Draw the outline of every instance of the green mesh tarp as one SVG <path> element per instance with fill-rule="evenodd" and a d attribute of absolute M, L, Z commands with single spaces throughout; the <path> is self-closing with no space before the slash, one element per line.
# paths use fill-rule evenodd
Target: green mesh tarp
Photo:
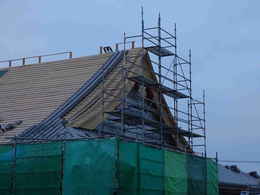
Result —
<path fill-rule="evenodd" d="M 119 194 L 125 195 L 129 194 L 134 195 L 136 194 L 141 195 L 158 195 L 163 194 L 164 190 L 164 184 L 163 186 L 164 178 L 164 164 L 163 166 L 164 161 L 163 150 L 161 150 L 150 147 L 145 146 L 141 144 L 128 142 L 120 141 L 119 148 L 119 170 L 120 174 L 119 189 Z"/>
<path fill-rule="evenodd" d="M 0 146 L 0 194 L 3 195 L 8 195 L 12 193 L 12 184 L 13 175 L 14 168 L 13 170 L 14 156 L 14 150 L 12 146 L 7 145 L 4 145 Z"/>
<path fill-rule="evenodd" d="M 187 155 L 186 157 L 187 161 L 186 166 L 187 164 L 188 180 L 188 194 L 191 195 L 201 195 L 206 194 L 207 190 L 206 188 L 207 188 L 206 182 L 207 180 L 207 169 L 206 171 L 207 165 L 207 161 L 203 158 L 191 155 Z"/>
<path fill-rule="evenodd" d="M 1 77 L 6 73 L 9 71 L 5 70 L 0 70 L 0 77 Z"/>
<path fill-rule="evenodd" d="M 120 141 L 119 142 L 119 171 L 120 175 L 119 184 L 119 189 L 120 187 L 119 194 L 122 195 L 137 195 L 138 193 L 140 180 L 139 179 L 139 157 L 138 159 L 139 151 L 139 144 L 135 143 Z"/>
<path fill-rule="evenodd" d="M 165 194 L 168 195 L 187 195 L 188 193 L 188 182 L 187 177 L 188 175 L 186 165 L 186 155 L 179 153 L 175 152 L 165 151 Z"/>
<path fill-rule="evenodd" d="M 113 138 L 107 139 L 74 141 L 44 144 L 20 144 L 11 146 L 5 145 L 0 147 L 0 195 L 5 195 L 9 194 L 18 195 L 57 195 L 61 194 L 70 195 L 145 195 L 218 195 L 218 185 L 217 164 L 212 160 L 177 152 L 159 149 L 133 142 L 128 142 Z"/>
<path fill-rule="evenodd" d="M 60 143 L 53 143 L 49 144 L 20 144 L 16 146 L 15 176 L 14 189 L 15 195 L 51 195 L 57 195 L 61 194 L 61 187 L 62 181 L 61 174 L 62 160 L 61 156 L 62 150 Z"/>
<path fill-rule="evenodd" d="M 217 195 L 219 194 L 218 181 L 218 170 L 217 163 L 211 159 L 207 159 L 207 195 Z"/>
<path fill-rule="evenodd" d="M 116 176 L 116 165 L 117 147 L 115 139 L 101 139 L 99 140 L 77 141 L 67 142 L 65 146 L 64 176 L 63 189 L 63 194 L 66 195 L 113 195 L 117 184 L 115 176 Z"/>
<path fill-rule="evenodd" d="M 139 155 L 140 177 L 140 194 L 145 195 L 159 195 L 164 194 L 164 151 L 147 146 L 145 146 L 141 144 L 140 147 Z"/>

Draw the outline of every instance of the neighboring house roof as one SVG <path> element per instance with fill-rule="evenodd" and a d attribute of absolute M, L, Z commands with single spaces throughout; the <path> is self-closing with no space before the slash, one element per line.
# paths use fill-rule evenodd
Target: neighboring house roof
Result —
<path fill-rule="evenodd" d="M 229 168 L 227 168 L 224 166 L 219 164 L 218 167 L 219 183 L 225 185 L 231 185 L 248 186 L 259 186 L 260 189 L 260 180 L 246 173 L 241 171 L 237 172 L 234 171 Z"/>
<path fill-rule="evenodd" d="M 7 142 L 9 137 L 17 136 L 21 138 L 25 138 L 38 140 L 43 139 L 63 139 L 76 138 L 97 135 L 96 128 L 105 120 L 109 118 L 107 114 L 104 119 L 102 112 L 111 112 L 116 110 L 120 106 L 121 101 L 116 100 L 122 93 L 129 94 L 136 83 L 128 81 L 125 84 L 122 79 L 122 66 L 128 70 L 127 77 L 132 77 L 138 75 L 142 71 L 142 75 L 156 82 L 157 80 L 146 49 L 137 48 L 129 50 L 125 53 L 121 51 L 108 54 L 78 58 L 41 64 L 18 67 L 11 68 L 5 75 L 0 78 L 0 101 L 5 103 L 0 105 L 0 116 L 8 123 L 14 121 L 20 120 L 24 123 L 13 130 L 5 132 L 0 138 L 1 143 Z M 159 92 L 153 91 L 154 97 L 164 105 L 162 115 L 163 120 L 169 127 L 175 127 L 175 122 L 164 98 L 159 96 Z M 113 94 L 104 93 L 106 97 L 111 101 L 102 102 L 102 94 L 104 89 L 106 90 L 113 89 Z M 184 138 L 180 138 L 179 148 L 187 147 Z M 172 140 L 175 140 L 176 132 L 172 129 Z M 127 62 L 123 60 L 124 54 L 128 60 Z"/>

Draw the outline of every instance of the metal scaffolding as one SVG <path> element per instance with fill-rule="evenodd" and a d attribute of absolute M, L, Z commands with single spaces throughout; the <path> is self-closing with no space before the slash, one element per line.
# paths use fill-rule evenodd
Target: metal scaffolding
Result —
<path fill-rule="evenodd" d="M 116 111 L 110 112 L 103 109 L 103 115 L 105 120 L 105 114 L 108 114 L 113 122 L 117 122 L 121 130 L 116 132 L 119 137 L 124 137 L 124 132 L 135 134 L 136 141 L 145 142 L 149 142 L 147 138 L 154 144 L 164 147 L 175 147 L 168 143 L 166 138 L 174 131 L 176 132 L 176 147 L 178 150 L 178 143 L 183 142 L 185 136 L 186 147 L 185 150 L 194 152 L 206 157 L 206 137 L 205 114 L 205 92 L 203 92 L 203 97 L 201 101 L 194 99 L 192 93 L 192 72 L 191 49 L 187 60 L 178 54 L 177 45 L 177 34 L 176 23 L 174 26 L 174 32 L 173 34 L 164 29 L 161 24 L 161 17 L 159 14 L 157 26 L 145 28 L 143 9 L 142 10 L 142 30 L 140 35 L 128 36 L 124 33 L 124 42 L 116 45 L 116 50 L 120 50 L 119 45 L 123 45 L 124 55 L 123 65 L 120 66 L 121 70 L 121 81 L 123 84 L 120 97 L 116 97 L 116 101 L 120 102 L 120 107 Z M 150 60 L 157 78 L 156 82 L 144 76 L 144 68 L 130 58 L 137 58 L 138 56 L 130 57 L 126 55 L 130 43 L 130 48 L 134 48 L 136 43 L 140 43 L 140 47 L 145 49 L 149 52 Z M 144 94 L 146 88 L 151 88 L 159 93 L 159 101 L 154 102 L 143 95 L 140 97 L 142 101 L 139 105 L 134 105 L 135 111 L 131 110 L 128 100 L 128 95 L 125 88 L 127 82 L 133 82 L 141 87 L 141 94 Z M 176 126 L 167 126 L 163 120 L 163 110 L 165 107 L 165 100 L 168 108 L 173 115 Z M 146 117 L 147 112 L 153 113 L 152 108 L 146 104 L 155 104 L 159 109 L 158 120 L 151 120 Z M 105 89 L 103 86 L 103 96 L 104 102 L 110 101 L 109 96 L 113 94 L 113 89 Z M 133 72 L 125 65 L 130 63 L 133 66 L 137 66 L 139 71 Z M 129 73 L 134 76 L 128 77 Z M 105 124 L 102 128 L 105 129 Z"/>
<path fill-rule="evenodd" d="M 129 36 L 124 33 L 124 39 L 122 43 L 116 45 L 116 51 L 123 50 L 124 52 L 123 62 L 118 65 L 120 70 L 117 79 L 120 86 L 105 86 L 107 79 L 104 75 L 102 79 L 101 89 L 102 93 L 99 98 L 102 98 L 102 112 L 103 120 L 102 124 L 97 127 L 98 136 L 115 136 L 127 139 L 135 139 L 135 141 L 153 145 L 159 147 L 182 150 L 183 151 L 197 153 L 206 157 L 206 137 L 205 114 L 205 91 L 201 101 L 194 99 L 192 92 L 192 72 L 191 49 L 187 59 L 178 55 L 177 44 L 177 29 L 175 24 L 173 34 L 162 27 L 161 22 L 161 17 L 159 14 L 157 26 L 153 27 L 145 27 L 143 9 L 141 15 L 142 18 L 141 23 L 142 29 L 139 35 Z M 142 58 L 141 54 L 131 55 L 127 55 L 129 48 L 134 48 L 139 47 L 145 49 L 149 54 L 149 61 L 151 62 L 153 71 L 156 75 L 155 79 L 148 78 L 145 74 L 145 68 L 142 63 L 136 61 L 137 58 Z M 0 63 L 7 63 L 11 66 L 16 66 L 15 62 L 19 62 L 23 65 L 30 63 L 32 59 L 42 64 L 42 59 L 53 55 L 47 55 L 43 56 L 37 56 L 6 61 L 1 61 Z M 135 94 L 139 102 L 134 104 L 129 100 L 129 91 L 127 91 L 127 84 L 139 85 L 139 94 Z M 169 110 L 173 117 L 174 125 L 166 124 L 164 120 L 165 110 Z M 159 98 L 156 100 L 146 97 L 147 88 L 157 92 Z M 120 106 L 113 110 L 106 110 L 106 103 L 115 103 Z M 68 55 L 72 59 L 72 51 L 54 54 L 55 55 Z M 120 95 L 114 95 L 114 92 L 120 90 Z M 174 139 L 168 140 L 174 134 Z M 111 48 L 106 50 L 111 52 Z M 152 114 L 154 117 L 147 116 Z M 135 69 L 128 68 L 135 67 Z"/>

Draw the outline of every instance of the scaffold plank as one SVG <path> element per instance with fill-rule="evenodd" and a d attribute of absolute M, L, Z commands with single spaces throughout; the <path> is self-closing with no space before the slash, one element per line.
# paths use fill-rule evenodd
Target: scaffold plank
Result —
<path fill-rule="evenodd" d="M 147 50 L 158 56 L 164 57 L 167 56 L 171 56 L 175 55 L 174 53 L 169 50 L 168 49 L 157 46 L 154 46 L 146 48 L 149 49 Z"/>
<path fill-rule="evenodd" d="M 141 85 L 143 85 L 147 87 L 151 87 L 159 89 L 162 93 L 168 96 L 178 99 L 185 98 L 186 98 L 190 97 L 174 89 L 172 89 L 166 86 L 160 84 L 154 81 L 143 76 L 135 76 L 133 77 L 129 77 L 128 79 L 137 83 Z"/>

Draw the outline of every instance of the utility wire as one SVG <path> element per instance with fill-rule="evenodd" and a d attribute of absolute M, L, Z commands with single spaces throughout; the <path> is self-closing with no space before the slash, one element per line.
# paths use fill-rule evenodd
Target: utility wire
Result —
<path fill-rule="evenodd" d="M 246 161 L 232 160 L 217 160 L 220 162 L 225 162 L 238 163 L 260 163 L 260 161 Z"/>

